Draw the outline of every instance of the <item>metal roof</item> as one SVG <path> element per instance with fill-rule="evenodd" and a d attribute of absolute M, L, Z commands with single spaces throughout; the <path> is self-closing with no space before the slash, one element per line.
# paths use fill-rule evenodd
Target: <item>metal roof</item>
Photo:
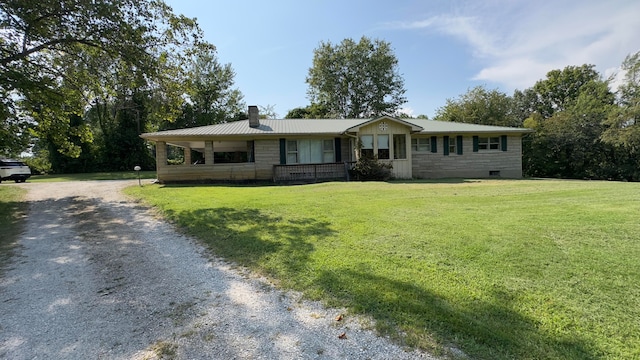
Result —
<path fill-rule="evenodd" d="M 521 128 L 504 127 L 439 121 L 420 119 L 398 119 L 386 116 L 375 119 L 260 119 L 260 126 L 256 128 L 250 127 L 248 120 L 198 127 L 163 131 L 142 134 L 141 137 L 149 140 L 156 141 L 166 138 L 199 138 L 203 137 L 268 136 L 299 135 L 340 135 L 348 132 L 353 133 L 363 126 L 380 119 L 386 119 L 399 122 L 411 127 L 413 131 L 423 134 L 459 133 L 526 133 L 532 130 Z"/>
<path fill-rule="evenodd" d="M 423 128 L 423 130 L 419 133 L 426 134 L 431 134 L 454 133 L 458 134 L 465 133 L 525 133 L 532 132 L 533 130 L 524 128 L 506 127 L 463 123 L 440 121 L 421 119 L 402 119 L 407 121 Z"/>

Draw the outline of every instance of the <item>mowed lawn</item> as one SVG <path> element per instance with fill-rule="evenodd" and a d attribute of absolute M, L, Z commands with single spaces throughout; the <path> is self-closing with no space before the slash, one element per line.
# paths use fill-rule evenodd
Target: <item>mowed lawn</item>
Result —
<path fill-rule="evenodd" d="M 200 239 L 218 255 L 273 278 L 280 286 L 303 291 L 308 298 L 324 300 L 330 306 L 346 307 L 352 312 L 375 318 L 378 330 L 399 342 L 442 354 L 453 346 L 478 359 L 631 359 L 640 357 L 640 183 L 548 180 L 484 181 L 384 183 L 328 183 L 298 186 L 171 186 L 149 185 L 126 190 L 160 208 L 167 217 Z"/>

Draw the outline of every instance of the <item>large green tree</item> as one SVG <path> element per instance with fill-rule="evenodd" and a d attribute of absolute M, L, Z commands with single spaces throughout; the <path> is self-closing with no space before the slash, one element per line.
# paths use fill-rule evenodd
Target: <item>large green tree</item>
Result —
<path fill-rule="evenodd" d="M 322 42 L 314 51 L 313 64 L 309 71 L 306 81 L 309 86 L 308 95 L 311 102 L 324 106 L 332 117 L 345 118 L 366 118 L 386 113 L 396 113 L 402 104 L 406 103 L 404 81 L 398 70 L 398 62 L 390 43 L 380 40 L 372 40 L 363 36 L 358 43 L 351 39 L 346 39 L 335 45 L 330 42 Z"/>
<path fill-rule="evenodd" d="M 573 105 L 580 94 L 584 85 L 597 81 L 601 81 L 601 75 L 595 70 L 595 66 L 590 64 L 585 64 L 580 66 L 568 66 L 561 70 L 557 69 L 548 72 L 545 79 L 537 82 L 533 87 L 528 95 L 533 102 L 530 107 L 533 111 L 539 113 L 544 119 L 549 118 L 556 113 L 567 109 Z"/>
<path fill-rule="evenodd" d="M 286 114 L 285 119 L 321 119 L 332 118 L 327 107 L 317 103 L 313 103 L 305 107 L 301 107 L 295 108 L 291 110 Z"/>
<path fill-rule="evenodd" d="M 515 117 L 512 98 L 496 89 L 492 90 L 488 90 L 482 86 L 477 86 L 456 99 L 447 99 L 445 105 L 437 110 L 434 120 L 490 125 L 503 126 L 520 126 L 523 119 Z"/>
<path fill-rule="evenodd" d="M 174 124 L 166 124 L 170 128 L 177 128 L 201 126 L 222 123 L 232 120 L 237 120 L 246 108 L 242 94 L 239 89 L 233 87 L 235 74 L 230 64 L 220 64 L 214 51 L 210 50 L 198 53 L 190 64 L 187 79 L 188 86 L 187 93 L 189 101 L 184 104 L 182 113 Z"/>
<path fill-rule="evenodd" d="M 138 82 L 134 87 L 175 88 L 176 83 L 167 68 L 178 68 L 181 63 L 180 57 L 195 49 L 212 47 L 201 40 L 203 35 L 194 20 L 173 14 L 171 9 L 161 0 L 10 0 L 0 3 L 0 94 L 4 100 L 1 104 L 0 114 L 15 114 L 21 125 L 32 127 L 39 137 L 48 138 L 57 144 L 60 151 L 68 150 L 69 155 L 77 155 L 77 143 L 60 135 L 68 133 L 74 116 L 83 116 L 86 106 L 96 102 L 107 102 L 115 96 L 114 88 L 132 94 L 131 85 L 102 88 L 106 80 L 126 68 Z M 165 97 L 153 109 L 157 115 L 176 116 L 178 111 L 168 111 L 168 105 L 175 109 L 178 97 Z M 4 117 L 0 128 L 7 128 L 8 117 Z"/>
<path fill-rule="evenodd" d="M 621 68 L 624 73 L 623 83 L 619 86 L 617 102 L 619 106 L 611 115 L 607 121 L 608 129 L 604 135 L 606 141 L 619 145 L 627 147 L 635 153 L 640 153 L 640 52 L 626 56 Z"/>
<path fill-rule="evenodd" d="M 584 65 L 579 67 L 569 66 L 562 70 L 551 70 L 545 79 L 539 81 L 530 89 L 524 91 L 521 99 L 528 99 L 532 102 L 527 106 L 521 101 L 521 109 L 528 108 L 533 111 L 523 125 L 535 129 L 536 133 L 525 137 L 523 159 L 525 171 L 528 175 L 570 178 L 620 178 L 616 168 L 616 159 L 620 156 L 615 149 L 602 141 L 601 137 L 604 130 L 604 123 L 614 106 L 614 94 L 610 91 L 608 82 L 601 79 L 600 75 L 594 70 L 592 65 Z"/>
<path fill-rule="evenodd" d="M 627 156 L 622 171 L 625 175 L 625 179 L 639 181 L 640 179 L 640 51 L 627 56 L 623 62 L 621 68 L 624 73 L 623 83 L 619 86 L 617 94 L 617 106 L 609 115 L 605 122 L 607 127 L 602 136 L 603 140 L 608 143 L 620 148 Z"/>

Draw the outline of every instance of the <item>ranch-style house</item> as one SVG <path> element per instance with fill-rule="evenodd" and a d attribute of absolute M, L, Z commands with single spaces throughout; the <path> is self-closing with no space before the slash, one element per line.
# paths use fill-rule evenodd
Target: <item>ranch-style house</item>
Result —
<path fill-rule="evenodd" d="M 491 177 L 522 178 L 522 136 L 528 129 L 436 121 L 423 119 L 401 119 L 389 116 L 367 119 L 260 119 L 257 106 L 250 106 L 248 120 L 191 128 L 145 133 L 140 137 L 155 143 L 158 182 L 200 181 L 315 181 L 333 179 L 348 179 L 348 170 L 360 156 L 376 155 L 379 160 L 392 164 L 392 174 L 396 179 L 465 177 L 470 178 L 486 178 Z M 182 148 L 184 161 L 181 165 L 167 162 L 168 147 Z"/>

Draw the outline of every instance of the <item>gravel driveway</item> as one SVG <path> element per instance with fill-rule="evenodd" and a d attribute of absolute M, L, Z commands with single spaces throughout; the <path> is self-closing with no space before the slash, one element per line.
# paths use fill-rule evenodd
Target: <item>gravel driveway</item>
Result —
<path fill-rule="evenodd" d="M 267 282 L 208 255 L 203 248 L 156 217 L 146 208 L 130 201 L 120 191 L 124 186 L 137 185 L 137 181 L 96 181 L 84 182 L 7 184 L 1 186 L 23 186 L 28 189 L 29 210 L 25 229 L 11 263 L 5 264 L 0 283 L 0 359 L 366 359 L 434 359 L 426 354 L 405 351 L 366 329 L 366 322 L 347 316 L 341 321 L 336 321 L 340 309 L 324 309 L 316 303 L 302 301 L 298 294 L 276 290 Z"/>

